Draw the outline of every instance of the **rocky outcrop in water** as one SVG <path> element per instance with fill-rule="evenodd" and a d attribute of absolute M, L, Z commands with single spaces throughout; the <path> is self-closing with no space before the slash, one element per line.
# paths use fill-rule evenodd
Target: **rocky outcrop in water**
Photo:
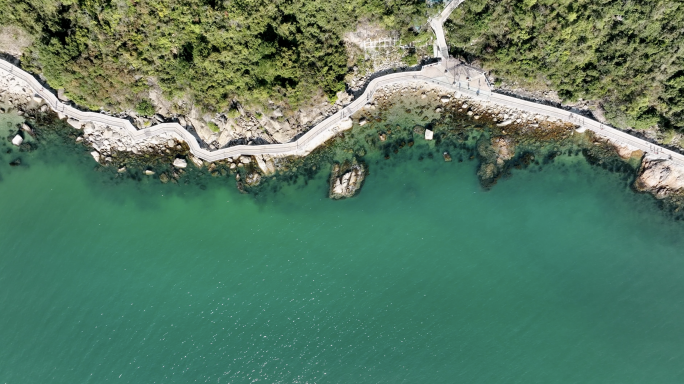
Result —
<path fill-rule="evenodd" d="M 356 161 L 350 162 L 352 163 L 346 162 L 342 165 L 338 164 L 334 164 L 332 170 L 330 181 L 330 186 L 329 197 L 333 199 L 342 199 L 352 197 L 360 190 L 366 175 L 366 171 L 364 165 Z"/>
<path fill-rule="evenodd" d="M 684 166 L 678 164 L 666 159 L 651 155 L 646 155 L 643 160 L 634 184 L 636 189 L 643 192 L 648 192 L 654 195 L 656 198 L 661 199 L 675 195 L 680 195 L 684 194 Z"/>
<path fill-rule="evenodd" d="M 497 136 L 489 139 L 482 137 L 477 144 L 477 150 L 481 160 L 481 163 L 477 173 L 479 179 L 482 185 L 487 188 L 495 184 L 504 169 L 505 164 L 515 156 L 515 145 L 514 141 L 511 137 Z"/>

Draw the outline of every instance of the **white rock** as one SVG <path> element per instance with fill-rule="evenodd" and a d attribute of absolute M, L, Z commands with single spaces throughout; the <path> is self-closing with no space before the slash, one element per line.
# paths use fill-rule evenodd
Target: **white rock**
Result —
<path fill-rule="evenodd" d="M 91 122 L 87 122 L 84 126 L 84 134 L 91 134 L 95 132 L 95 125 Z M 80 122 L 79 124 L 79 128 L 76 129 L 80 129 Z"/>
<path fill-rule="evenodd" d="M 446 103 L 450 101 L 450 97 L 448 96 L 442 96 L 440 100 L 441 100 L 442 103 Z"/>
<path fill-rule="evenodd" d="M 425 132 L 425 140 L 432 140 L 434 134 L 432 130 L 426 129 Z"/>
<path fill-rule="evenodd" d="M 346 130 L 351 129 L 353 125 L 353 121 L 351 119 L 347 118 L 347 119 L 342 120 L 338 125 L 339 130 Z"/>
<path fill-rule="evenodd" d="M 259 167 L 265 175 L 271 175 L 275 173 L 276 169 L 275 170 L 275 165 L 271 157 L 267 155 L 259 156 L 258 154 L 255 158 Z"/>
<path fill-rule="evenodd" d="M 183 159 L 179 158 L 176 158 L 173 163 L 173 166 L 180 169 L 183 169 L 187 167 L 187 161 Z"/>
<path fill-rule="evenodd" d="M 366 124 L 367 122 L 366 118 L 364 117 L 363 117 L 359 119 L 359 125 L 362 126 Z"/>
<path fill-rule="evenodd" d="M 67 123 L 76 129 L 81 129 L 82 124 L 77 120 L 70 118 L 67 121 Z"/>
<path fill-rule="evenodd" d="M 201 168 L 203 165 L 203 161 L 199 158 L 195 156 L 191 155 L 190 154 L 190 158 L 193 163 L 199 168 Z"/>
<path fill-rule="evenodd" d="M 154 171 L 147 169 L 149 170 L 145 170 L 144 173 L 146 175 L 150 176 L 155 174 L 155 172 Z"/>
<path fill-rule="evenodd" d="M 20 146 L 23 142 L 23 138 L 19 135 L 16 135 L 12 140 L 12 144 L 16 146 Z"/>
<path fill-rule="evenodd" d="M 251 161 L 251 157 L 249 156 L 240 156 L 240 158 L 239 159 L 242 164 L 249 164 Z"/>
<path fill-rule="evenodd" d="M 95 159 L 95 161 L 99 163 L 100 161 L 101 156 L 99 152 L 95 151 L 93 151 L 89 154 Z"/>

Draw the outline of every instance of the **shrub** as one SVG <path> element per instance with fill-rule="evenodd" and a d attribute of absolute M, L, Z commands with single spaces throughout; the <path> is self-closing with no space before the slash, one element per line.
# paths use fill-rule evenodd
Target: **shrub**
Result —
<path fill-rule="evenodd" d="M 143 116 L 151 116 L 155 114 L 155 108 L 151 101 L 146 99 L 144 99 L 137 104 L 135 109 L 138 115 Z"/>

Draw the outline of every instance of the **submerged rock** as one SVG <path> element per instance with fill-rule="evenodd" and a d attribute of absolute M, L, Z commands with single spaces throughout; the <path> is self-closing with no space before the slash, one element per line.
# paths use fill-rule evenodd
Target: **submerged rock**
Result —
<path fill-rule="evenodd" d="M 244 182 L 246 186 L 251 187 L 257 186 L 260 182 L 261 181 L 261 177 L 259 173 L 255 172 L 250 172 L 245 178 L 245 182 Z"/>
<path fill-rule="evenodd" d="M 443 159 L 444 157 L 445 162 L 451 162 L 452 160 L 452 158 L 449 153 L 445 151 L 443 154 Z"/>
<path fill-rule="evenodd" d="M 346 163 L 341 166 L 337 164 L 334 165 L 331 173 L 329 197 L 333 199 L 342 199 L 354 196 L 360 189 L 365 178 L 366 172 L 365 167 L 361 164 L 355 161 L 352 163 Z"/>

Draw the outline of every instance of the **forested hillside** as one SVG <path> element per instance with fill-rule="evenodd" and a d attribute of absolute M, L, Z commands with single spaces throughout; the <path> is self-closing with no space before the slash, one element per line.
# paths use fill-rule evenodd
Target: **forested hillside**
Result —
<path fill-rule="evenodd" d="M 145 96 L 149 78 L 155 79 L 169 97 L 184 95 L 207 111 L 225 111 L 235 99 L 246 104 L 271 99 L 294 106 L 321 90 L 330 96 L 344 88 L 343 78 L 347 71 L 347 59 L 341 33 L 355 27 L 357 20 L 368 17 L 390 29 L 406 31 L 410 26 L 425 23 L 425 0 L 266 0 L 61 0 L 0 0 L 0 25 L 14 25 L 24 28 L 37 39 L 23 58 L 24 65 L 44 74 L 53 88 L 65 88 L 73 100 L 88 107 L 119 109 L 134 106 L 149 110 L 150 105 Z"/>
<path fill-rule="evenodd" d="M 561 97 L 572 100 L 578 98 L 605 100 L 604 106 L 609 120 L 623 127 L 646 128 L 657 124 L 661 127 L 684 128 L 684 3 L 674 0 L 467 0 L 453 13 L 447 26 L 449 43 L 453 46 L 453 53 L 479 58 L 485 66 L 501 77 L 530 85 L 544 83 L 559 92 Z"/>

